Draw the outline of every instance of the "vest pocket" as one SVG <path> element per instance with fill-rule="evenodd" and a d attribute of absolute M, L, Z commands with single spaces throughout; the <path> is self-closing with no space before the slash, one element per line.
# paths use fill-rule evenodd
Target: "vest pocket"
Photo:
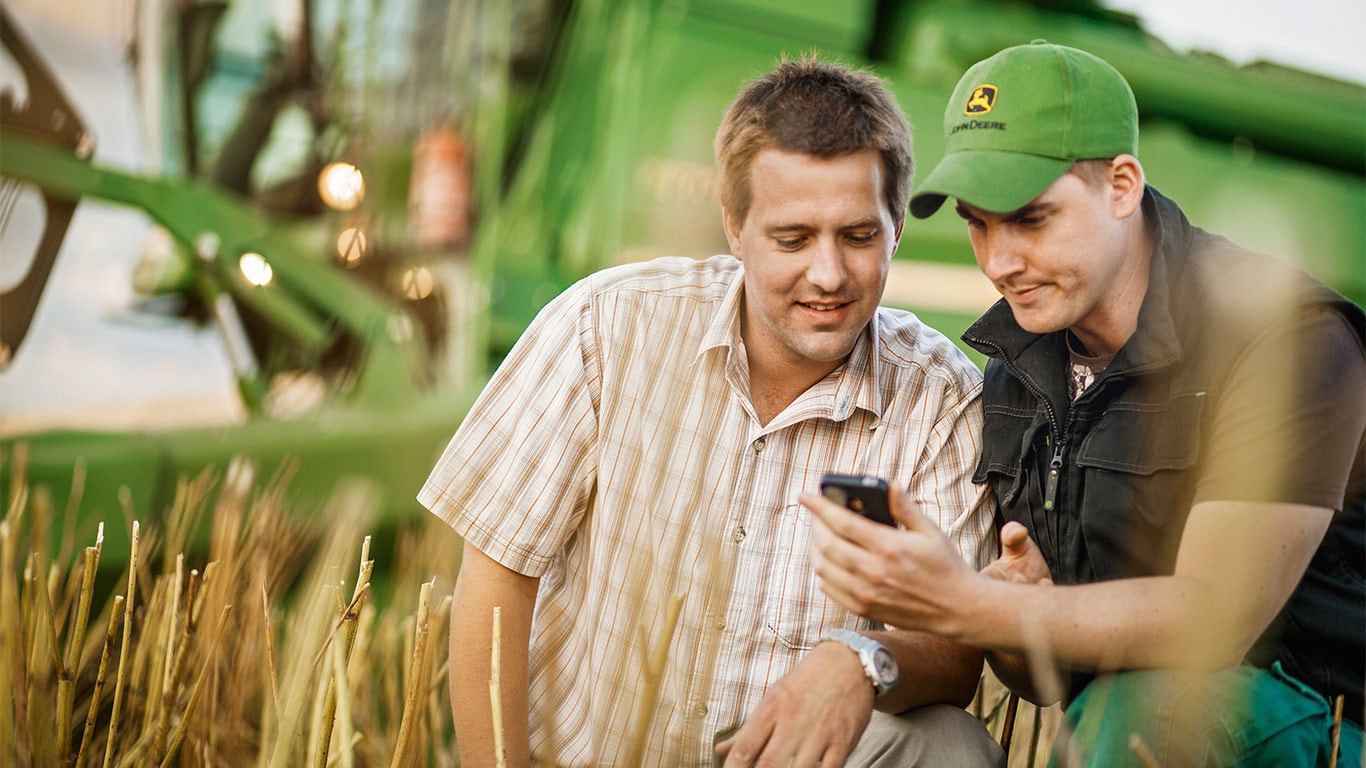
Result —
<path fill-rule="evenodd" d="M 1203 395 L 1191 394 L 1157 404 L 1113 402 L 1077 448 L 1078 491 L 1085 500 L 1079 514 L 1095 576 L 1103 579 L 1169 573 L 1191 501 L 1201 446 Z"/>
<path fill-rule="evenodd" d="M 1035 424 L 1039 419 L 1035 412 L 1007 408 L 995 407 L 985 410 L 981 454 L 972 479 L 976 483 L 989 482 L 1001 507 L 1009 507 L 1015 503 L 1024 487 L 1026 474 L 1023 470 L 1036 432 L 1043 424 Z"/>
<path fill-rule="evenodd" d="M 1203 393 L 1192 393 L 1158 404 L 1116 402 L 1111 404 L 1081 443 L 1077 461 L 1080 466 L 1149 476 L 1160 470 L 1183 470 L 1193 466 L 1199 455 Z"/>

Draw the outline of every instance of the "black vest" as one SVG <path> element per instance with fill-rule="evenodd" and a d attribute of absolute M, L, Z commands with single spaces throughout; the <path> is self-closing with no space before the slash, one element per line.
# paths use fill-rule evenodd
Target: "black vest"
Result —
<path fill-rule="evenodd" d="M 1233 366 L 1250 342 L 1297 307 L 1319 304 L 1344 314 L 1361 342 L 1366 322 L 1362 309 L 1314 279 L 1275 260 L 1251 254 L 1190 224 L 1174 203 L 1148 187 L 1142 207 L 1155 242 L 1149 284 L 1135 333 L 1096 381 L 1074 404 L 1068 397 L 1068 353 L 1063 333 L 1031 334 L 1017 326 L 1008 305 L 1001 300 L 964 334 L 963 340 L 991 357 L 985 370 L 983 448 L 974 481 L 990 483 L 999 503 L 998 526 L 1015 519 L 1026 526 L 1045 556 L 1057 584 L 1074 584 L 1172 573 L 1182 530 L 1193 500 L 1210 423 Z M 1247 658 L 1261 667 L 1276 661 L 1326 695 L 1346 694 L 1348 716 L 1360 717 L 1366 656 L 1366 493 L 1363 484 L 1366 438 L 1357 438 L 1357 456 L 1342 507 L 1292 598 Z M 1070 686 L 1073 697 L 1091 678 L 1078 675 Z"/>

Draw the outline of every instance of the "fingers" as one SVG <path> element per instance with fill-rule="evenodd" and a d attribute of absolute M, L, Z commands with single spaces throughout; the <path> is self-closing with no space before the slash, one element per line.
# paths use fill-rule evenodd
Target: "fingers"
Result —
<path fill-rule="evenodd" d="M 754 764 L 771 734 L 771 727 L 761 718 L 762 710 L 738 731 L 718 744 L 714 749 L 717 755 L 725 758 L 723 765 L 727 768 L 748 768 Z"/>
<path fill-rule="evenodd" d="M 798 766 L 825 765 L 820 745 L 808 737 L 801 737 L 801 743 L 792 744 L 792 734 L 782 734 L 762 723 L 761 730 L 750 729 L 748 722 L 746 728 L 716 745 L 716 754 L 725 758 L 723 765 L 727 768 L 748 768 L 757 764 L 784 766 L 791 765 Z M 836 758 L 829 765 L 842 765 L 843 753 L 832 748 L 826 753 Z"/>
<path fill-rule="evenodd" d="M 850 541 L 862 547 L 866 548 L 882 539 L 888 533 L 888 527 L 884 524 L 872 521 L 834 502 L 819 494 L 808 492 L 800 495 L 799 500 L 826 529 L 840 538 Z M 892 506 L 894 516 L 896 500 L 892 500 Z M 890 495 L 895 497 L 898 492 L 893 490 Z"/>
<path fill-rule="evenodd" d="M 1030 537 L 1027 528 L 1018 522 L 1011 520 L 1000 529 L 1001 556 L 993 566 L 996 570 L 987 575 L 1017 583 L 1052 584 L 1050 571 L 1042 553 Z"/>
<path fill-rule="evenodd" d="M 824 577 L 836 572 L 852 568 L 867 557 L 869 546 L 887 533 L 887 526 L 873 522 L 834 503 L 819 494 L 801 494 L 798 500 L 812 512 L 811 554 L 816 572 Z"/>
<path fill-rule="evenodd" d="M 889 492 L 891 510 L 895 519 L 903 525 L 907 530 L 920 531 L 932 530 L 939 532 L 938 527 L 928 518 L 919 512 L 917 507 L 909 495 L 903 490 L 899 488 L 892 488 Z"/>
<path fill-rule="evenodd" d="M 778 751 L 752 750 L 744 746 L 737 746 L 736 737 L 732 737 L 716 745 L 716 754 L 724 758 L 724 768 L 750 768 L 762 759 L 765 764 L 802 766 L 815 765 L 824 768 L 836 768 L 843 765 L 847 751 L 832 746 L 822 751 L 818 746 L 808 742 L 801 745 L 794 754 L 787 754 L 785 750 Z"/>
<path fill-rule="evenodd" d="M 847 542 L 833 538 L 821 543 L 814 534 L 810 551 L 813 571 L 818 576 L 818 587 L 822 593 L 839 604 L 851 610 L 860 603 L 854 598 L 854 592 L 865 582 L 853 572 L 851 563 L 854 558 L 850 556 L 842 556 L 838 553 L 843 549 L 856 554 L 861 551 Z"/>
<path fill-rule="evenodd" d="M 1005 524 L 1000 531 L 1000 542 L 1003 550 L 1021 550 L 1027 547 L 1030 542 L 1027 528 L 1019 522 L 1012 521 Z"/>
<path fill-rule="evenodd" d="M 917 527 L 904 530 L 889 530 L 888 526 L 867 519 L 840 506 L 817 494 L 804 494 L 798 499 L 811 511 L 814 522 L 811 539 L 812 563 L 823 593 L 849 610 L 864 616 L 873 607 L 870 601 L 878 586 L 887 584 L 889 570 L 916 547 L 917 529 L 927 524 L 935 537 L 944 538 L 939 529 L 914 510 L 912 502 L 897 488 L 890 492 L 892 514 Z"/>
<path fill-rule="evenodd" d="M 715 752 L 726 759 L 723 765 L 727 768 L 750 768 L 763 757 L 766 764 L 786 765 L 791 756 L 790 748 L 785 751 L 781 731 L 783 709 L 779 705 L 782 699 L 778 691 L 771 691 L 746 721 L 742 727 L 716 746 Z M 776 702 L 772 696 L 778 696 Z"/>
<path fill-rule="evenodd" d="M 852 531 L 857 529 L 859 523 L 866 523 L 870 525 L 876 525 L 838 504 L 817 493 L 809 492 L 799 495 L 799 502 L 804 506 L 829 530 L 842 538 L 850 538 Z"/>
<path fill-rule="evenodd" d="M 767 767 L 772 764 L 784 768 L 790 765 L 817 765 L 835 767 L 843 764 L 851 749 L 850 735 L 837 727 L 832 731 L 832 722 L 839 722 L 839 717 L 819 723 L 807 722 L 805 727 L 798 724 L 773 722 L 763 705 L 740 730 L 716 745 L 716 755 L 725 758 L 725 768 Z M 789 710 L 787 716 L 802 718 L 803 712 Z M 852 732 L 855 742 L 862 729 Z"/>

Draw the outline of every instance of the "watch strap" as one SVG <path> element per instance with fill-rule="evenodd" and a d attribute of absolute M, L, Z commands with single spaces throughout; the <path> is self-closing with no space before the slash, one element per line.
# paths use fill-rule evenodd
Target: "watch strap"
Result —
<path fill-rule="evenodd" d="M 875 694 L 879 696 L 891 690 L 898 682 L 898 673 L 894 660 L 883 644 L 874 639 L 852 630 L 844 629 L 836 629 L 828 632 L 821 637 L 819 642 L 835 642 L 846 646 L 856 653 L 864 669 L 865 675 L 874 688 Z M 887 655 L 891 665 L 889 673 L 884 672 L 879 666 L 876 659 L 879 652 Z"/>

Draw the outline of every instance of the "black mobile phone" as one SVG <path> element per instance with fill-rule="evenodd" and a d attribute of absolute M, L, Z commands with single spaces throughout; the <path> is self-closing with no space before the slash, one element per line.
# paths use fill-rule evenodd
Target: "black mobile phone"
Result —
<path fill-rule="evenodd" d="M 888 486 L 885 480 L 874 476 L 827 473 L 822 476 L 820 484 L 822 495 L 834 502 L 877 522 L 895 527 L 896 523 L 890 511 Z"/>

